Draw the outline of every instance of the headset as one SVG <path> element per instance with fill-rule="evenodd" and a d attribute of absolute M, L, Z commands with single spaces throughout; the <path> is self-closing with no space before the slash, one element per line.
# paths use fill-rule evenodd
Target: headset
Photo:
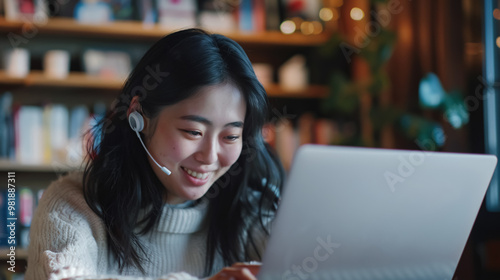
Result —
<path fill-rule="evenodd" d="M 149 156 L 154 162 L 165 174 L 170 175 L 171 171 L 165 167 L 158 164 L 157 162 L 152 156 L 149 152 L 141 138 L 139 132 L 143 130 L 144 126 L 144 120 L 141 114 L 136 111 L 132 112 L 131 112 L 128 118 L 129 124 L 131 128 L 135 132 L 141 143 L 143 147 Z"/>

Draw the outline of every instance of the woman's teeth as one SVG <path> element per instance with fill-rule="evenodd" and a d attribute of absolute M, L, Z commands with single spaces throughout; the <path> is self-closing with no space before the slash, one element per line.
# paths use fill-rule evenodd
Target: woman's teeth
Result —
<path fill-rule="evenodd" d="M 208 177 L 209 173 L 201 173 L 193 171 L 187 168 L 183 167 L 183 168 L 189 175 L 198 179 L 206 179 Z"/>

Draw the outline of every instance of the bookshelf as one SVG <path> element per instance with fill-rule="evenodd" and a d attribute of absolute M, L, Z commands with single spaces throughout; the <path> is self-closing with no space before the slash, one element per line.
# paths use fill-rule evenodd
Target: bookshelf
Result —
<path fill-rule="evenodd" d="M 27 77 L 23 78 L 13 78 L 6 75 L 4 71 L 0 71 L 0 86 L 37 87 L 59 88 L 76 89 L 95 89 L 105 91 L 119 91 L 122 87 L 124 81 L 91 76 L 81 72 L 73 72 L 65 79 L 52 79 L 45 77 L 42 71 L 31 71 Z M 271 84 L 265 86 L 267 92 L 270 97 L 295 98 L 322 98 L 326 97 L 328 93 L 328 89 L 326 86 L 318 85 L 311 85 L 303 89 L 291 89 L 293 90 L 284 89 L 277 84 Z"/>
<path fill-rule="evenodd" d="M 119 48 L 132 42 L 146 47 L 158 39 L 175 30 L 164 27 L 158 24 L 146 25 L 138 21 L 115 21 L 103 24 L 82 24 L 71 18 L 51 18 L 43 22 L 13 21 L 0 16 L 0 34 L 4 42 L 3 46 L 10 46 L 9 40 L 11 36 L 27 37 L 27 42 L 19 46 L 29 48 L 33 53 L 31 60 L 40 63 L 43 50 L 50 48 L 64 48 L 64 43 L 73 49 L 73 60 L 80 55 L 81 50 L 107 39 L 107 47 L 115 46 Z M 71 71 L 66 79 L 59 79 L 47 78 L 39 66 L 35 66 L 25 78 L 15 78 L 7 76 L 5 71 L 0 70 L 0 92 L 8 90 L 13 92 L 15 102 L 19 104 L 37 104 L 50 102 L 51 98 L 65 104 L 85 104 L 97 100 L 110 104 L 111 100 L 123 86 L 123 80 L 110 79 L 88 75 L 78 68 Z M 242 32 L 232 32 L 228 33 L 213 31 L 230 37 L 239 43 L 250 48 L 249 55 L 255 55 L 257 62 L 266 62 L 272 65 L 275 70 L 287 59 L 291 56 L 324 44 L 328 42 L 334 31 L 326 28 L 322 33 L 318 34 L 305 35 L 300 33 L 284 34 L 278 31 Z M 284 89 L 277 83 L 264 85 L 270 98 L 277 99 L 283 104 L 305 100 L 310 103 L 318 103 L 329 94 L 329 88 L 324 85 L 312 84 L 300 89 Z M 25 172 L 54 172 L 49 165 L 26 165 L 4 160 L 0 164 L 0 168 L 12 168 L 21 170 Z M 75 52 L 74 45 L 81 44 L 85 40 L 85 46 Z M 54 45 L 46 44 L 52 40 L 58 41 Z M 36 50 L 40 45 L 41 49 L 37 54 Z M 24 35 L 30 32 L 30 36 Z"/>
<path fill-rule="evenodd" d="M 95 76 L 88 75 L 82 72 L 73 72 L 64 79 L 54 79 L 45 77 L 42 71 L 35 71 L 30 71 L 30 74 L 24 78 L 14 78 L 7 76 L 4 71 L 0 71 L 0 85 L 5 85 L 25 87 L 42 87 L 65 88 L 82 88 L 91 89 L 110 90 L 115 91 L 120 89 L 123 85 L 123 81 L 103 78 Z"/>
<path fill-rule="evenodd" d="M 18 21 L 8 21 L 0 15 L 0 34 L 5 46 L 9 45 L 9 35 L 21 35 L 28 30 L 35 32 L 35 37 L 26 44 L 21 46 L 33 50 L 41 46 L 42 51 L 51 48 L 65 48 L 60 42 L 69 44 L 75 54 L 81 54 L 81 49 L 74 47 L 84 41 L 86 45 L 106 41 L 107 46 L 121 47 L 128 44 L 136 44 L 148 46 L 158 39 L 176 30 L 164 28 L 158 25 L 148 26 L 136 21 L 117 21 L 99 25 L 81 24 L 70 18 L 52 18 L 43 23 L 38 23 Z M 122 87 L 124 81 L 120 80 L 91 76 L 78 69 L 73 69 L 65 79 L 53 79 L 45 77 L 40 65 L 36 66 L 32 64 L 32 68 L 29 74 L 23 78 L 13 78 L 6 75 L 5 71 L 0 70 L 0 94 L 8 90 L 12 92 L 15 101 L 21 104 L 50 100 L 55 100 L 61 103 L 74 104 L 88 103 L 102 98 L 106 103 L 114 97 Z M 332 34 L 328 31 L 316 35 L 286 34 L 276 31 L 252 32 L 234 32 L 228 33 L 213 31 L 224 35 L 240 43 L 244 47 L 251 46 L 253 55 L 257 55 L 259 62 L 267 62 L 275 67 L 294 54 L 325 44 L 330 38 Z M 9 171 L 15 171 L 19 173 L 18 178 L 22 185 L 39 189 L 47 187 L 50 183 L 63 173 L 80 169 L 81 167 L 59 164 L 28 164 L 0 158 L 0 172 L 3 176 Z M 329 91 L 328 87 L 324 85 L 313 84 L 301 89 L 284 89 L 277 83 L 264 85 L 269 96 L 286 104 L 294 103 L 305 101 L 315 103 L 326 97 Z M 28 255 L 27 251 L 19 248 L 16 252 L 17 259 L 27 259 Z M 33 52 L 31 60 L 40 63 L 43 51 Z M 0 254 L 4 257 L 7 253 L 5 248 L 0 248 Z M 58 41 L 52 45 L 47 44 L 54 39 Z"/>
<path fill-rule="evenodd" d="M 145 25 L 140 22 L 134 21 L 118 21 L 97 25 L 79 23 L 73 19 L 69 18 L 53 18 L 44 23 L 37 24 L 29 22 L 17 21 L 8 21 L 4 18 L 0 16 L 0 33 L 6 33 L 13 32 L 18 34 L 22 34 L 23 30 L 36 30 L 37 34 L 54 35 L 74 37 L 121 39 L 137 39 L 156 40 L 175 30 L 162 27 L 158 25 Z M 266 31 L 262 32 L 236 32 L 226 33 L 222 32 L 220 33 L 240 43 L 264 45 L 304 47 L 311 47 L 326 43 L 332 34 L 328 32 L 314 35 L 290 34 L 286 34 L 276 31 Z"/>
<path fill-rule="evenodd" d="M 140 39 L 147 41 L 154 41 L 173 31 L 162 27 L 158 25 L 146 26 L 136 21 L 118 21 L 97 25 L 79 23 L 71 18 L 51 18 L 46 22 L 37 24 L 32 22 L 18 21 L 10 21 L 0 16 L 0 34 L 4 34 L 4 41 L 11 32 L 18 35 L 27 30 L 36 30 L 36 35 L 48 35 L 70 41 L 75 38 L 85 38 L 91 40 L 98 40 L 102 38 L 117 40 L 116 45 L 122 40 Z M 25 78 L 15 78 L 7 76 L 5 71 L 0 70 L 0 87 L 23 91 L 24 96 L 26 91 L 36 91 L 38 95 L 49 91 L 70 90 L 77 94 L 89 89 L 96 90 L 98 94 L 108 99 L 116 94 L 123 87 L 123 81 L 87 75 L 83 72 L 72 71 L 66 79 L 56 79 L 46 78 L 42 70 L 32 70 Z M 283 34 L 277 31 L 265 31 L 261 32 L 221 33 L 240 43 L 257 45 L 263 47 L 306 48 L 322 45 L 327 42 L 332 33 L 326 32 L 317 35 Z M 328 87 L 321 85 L 311 85 L 301 89 L 284 89 L 279 84 L 274 83 L 265 86 L 267 92 L 270 97 L 282 99 L 322 99 L 328 95 Z M 56 172 L 54 166 L 50 164 L 24 164 L 13 161 L 0 159 L 0 170 L 6 171 L 11 170 L 23 172 L 48 173 Z M 57 171 L 64 172 L 74 170 L 76 167 L 58 167 Z M 80 96 L 76 96 L 72 99 L 82 98 Z"/>
<path fill-rule="evenodd" d="M 21 163 L 16 161 L 4 159 L 0 159 L 0 172 L 7 172 L 11 171 L 22 172 L 67 172 L 80 169 L 82 166 L 72 166 L 68 164 L 47 163 L 41 164 L 37 164 Z"/>

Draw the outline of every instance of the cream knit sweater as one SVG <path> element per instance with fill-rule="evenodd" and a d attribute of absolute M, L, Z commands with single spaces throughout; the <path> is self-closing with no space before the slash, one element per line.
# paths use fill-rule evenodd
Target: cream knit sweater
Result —
<path fill-rule="evenodd" d="M 82 187 L 82 173 L 71 173 L 52 183 L 44 193 L 35 212 L 30 232 L 30 241 L 27 271 L 25 276 L 27 280 L 37 280 L 58 279 L 72 276 L 89 275 L 118 275 L 118 265 L 109 255 L 104 225 L 101 219 L 89 208 L 83 196 Z M 181 209 L 164 206 L 160 221 L 156 228 L 146 235 L 139 237 L 150 261 L 143 264 L 148 277 L 156 278 L 168 274 L 173 279 L 190 279 L 203 276 L 206 256 L 206 239 L 207 229 L 205 221 L 208 202 L 202 202 L 190 208 Z M 140 272 L 135 269 L 127 269 L 120 275 L 129 275 L 140 276 Z M 216 258 L 215 271 L 219 271 L 223 266 L 220 258 Z M 262 245 L 266 239 L 261 235 Z"/>

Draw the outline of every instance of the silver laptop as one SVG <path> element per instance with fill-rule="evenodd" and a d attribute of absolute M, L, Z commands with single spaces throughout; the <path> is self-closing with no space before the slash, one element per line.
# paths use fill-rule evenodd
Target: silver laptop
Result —
<path fill-rule="evenodd" d="M 433 279 L 448 280 L 452 278 L 485 194 L 497 162 L 496 156 L 362 148 L 306 145 L 297 150 L 284 190 L 282 199 L 263 259 L 263 264 L 257 279 L 303 280 L 308 279 L 350 280 L 397 279 Z"/>

